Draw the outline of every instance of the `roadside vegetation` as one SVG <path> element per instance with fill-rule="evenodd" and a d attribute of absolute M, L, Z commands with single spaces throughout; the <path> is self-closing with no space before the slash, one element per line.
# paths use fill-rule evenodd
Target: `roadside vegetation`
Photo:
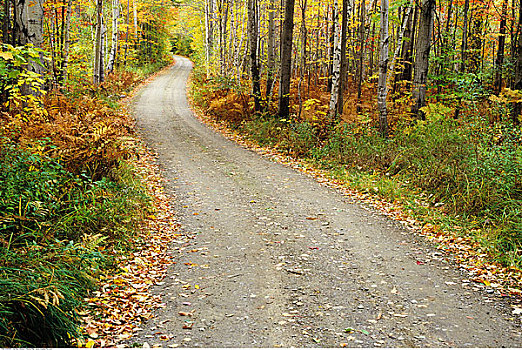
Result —
<path fill-rule="evenodd" d="M 498 270 L 509 271 L 519 275 L 522 264 L 522 133 L 520 125 L 520 89 L 522 41 L 516 39 L 518 31 L 506 35 L 506 19 L 515 28 L 520 28 L 519 4 L 507 8 L 507 2 L 466 1 L 467 5 L 448 1 L 437 3 L 435 18 L 413 19 L 424 16 L 432 1 L 393 3 L 388 9 L 386 2 L 357 2 L 348 8 L 347 23 L 342 19 L 347 2 L 288 1 L 285 8 L 272 1 L 251 1 L 245 7 L 235 7 L 236 1 L 228 1 L 229 16 L 217 14 L 219 29 L 188 22 L 186 31 L 199 34 L 192 57 L 197 63 L 193 76 L 191 93 L 195 104 L 207 115 L 263 146 L 268 146 L 305 162 L 365 194 L 376 195 L 400 206 L 411 216 L 432 227 L 434 236 L 446 231 L 454 242 L 467 241 L 475 254 L 500 266 Z M 231 22 L 244 21 L 244 30 L 233 31 L 228 43 L 230 50 L 221 50 L 219 37 Z M 284 38 L 287 21 L 292 23 L 293 56 L 285 63 Z M 284 63 L 291 65 L 288 95 L 280 94 L 284 82 Z M 382 39 L 388 24 L 396 26 L 397 35 Z M 421 63 L 429 67 L 426 81 L 418 83 L 417 76 L 423 69 Z M 427 62 L 422 59 L 423 42 L 432 43 Z M 514 17 L 505 17 L 506 12 L 485 11 L 494 3 L 503 11 L 513 11 Z M 424 33 L 421 27 L 431 21 L 435 27 L 432 32 Z M 341 74 L 341 87 L 336 89 L 336 74 Z M 520 294 L 520 282 L 515 282 L 513 293 Z M 344 26 L 349 27 L 345 38 L 341 32 Z M 337 53 L 345 57 L 344 63 L 338 60 Z M 295 6 L 295 11 L 288 13 L 288 6 Z"/>
<path fill-rule="evenodd" d="M 134 167 L 139 141 L 133 130 L 133 122 L 119 102 L 141 81 L 170 62 L 168 36 L 165 19 L 168 9 L 156 4 L 134 3 L 134 22 L 127 16 L 127 27 L 117 27 L 124 22 L 116 10 L 121 4 L 77 2 L 38 2 L 23 20 L 32 21 L 32 27 L 25 23 L 14 25 L 16 13 L 29 10 L 16 7 L 8 0 L 3 5 L 0 54 L 0 341 L 0 347 L 68 347 L 85 344 L 82 340 L 86 334 L 82 318 L 88 312 L 88 293 L 98 290 L 100 279 L 118 268 L 118 261 L 141 244 L 138 233 L 142 220 L 152 209 L 150 195 Z M 112 34 L 114 41 L 92 42 L 90 27 L 98 19 L 98 29 L 103 28 L 99 13 L 112 11 L 112 25 L 104 24 L 105 35 Z M 101 60 L 97 73 L 91 64 L 95 58 Z M 32 32 L 40 23 L 42 31 Z M 44 11 L 38 14 L 40 4 Z"/>
<path fill-rule="evenodd" d="M 202 72 L 195 72 L 192 93 L 196 104 L 209 115 L 227 124 L 263 146 L 269 146 L 293 157 L 304 159 L 364 193 L 377 194 L 391 201 L 401 201 L 417 218 L 462 235 L 471 237 L 482 245 L 481 251 L 487 252 L 505 266 L 522 267 L 522 200 L 521 195 L 522 167 L 521 130 L 508 123 L 490 123 L 490 118 L 498 117 L 488 107 L 489 116 L 480 113 L 488 103 L 478 103 L 457 120 L 452 117 L 452 110 L 440 103 L 429 104 L 424 121 L 403 120 L 394 125 L 389 138 L 382 138 L 370 117 L 365 121 L 341 121 L 332 123 L 325 119 L 305 120 L 284 119 L 270 114 L 256 115 L 250 112 L 249 104 L 253 102 L 249 97 L 247 87 L 226 87 L 219 79 L 207 80 Z"/>

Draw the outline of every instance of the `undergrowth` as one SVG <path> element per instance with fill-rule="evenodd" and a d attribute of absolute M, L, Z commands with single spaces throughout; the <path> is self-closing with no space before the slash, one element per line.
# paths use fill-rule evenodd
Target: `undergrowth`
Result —
<path fill-rule="evenodd" d="M 459 229 L 459 234 L 468 235 L 495 259 L 506 266 L 522 267 L 522 133 L 519 127 L 484 113 L 484 105 L 479 103 L 472 104 L 455 119 L 452 109 L 435 102 L 426 107 L 427 121 L 393 118 L 391 138 L 383 139 L 376 129 L 375 116 L 348 118 L 333 123 L 325 118 L 321 108 L 315 107 L 315 117 L 294 117 L 288 120 L 275 117 L 271 106 L 264 112 L 254 117 L 251 112 L 252 104 L 244 91 L 215 79 L 206 79 L 201 71 L 194 74 L 192 94 L 194 101 L 210 115 L 226 123 L 260 144 L 274 147 L 287 154 L 304 159 L 329 172 L 333 176 L 347 181 L 357 190 L 381 195 L 391 201 L 399 200 L 417 218 L 444 226 L 449 230 Z"/>
<path fill-rule="evenodd" d="M 136 74 L 130 73 L 112 77 L 99 87 L 86 86 L 84 95 L 71 90 L 64 92 L 52 92 L 42 97 L 42 104 L 30 110 L 25 106 L 0 113 L 0 347 L 68 347 L 76 345 L 82 333 L 79 314 L 84 306 L 84 298 L 97 284 L 98 277 L 114 267 L 115 257 L 133 248 L 134 236 L 139 222 L 150 206 L 150 198 L 129 162 L 135 155 L 136 142 L 127 116 L 113 108 L 120 95 L 131 88 L 139 79 Z"/>

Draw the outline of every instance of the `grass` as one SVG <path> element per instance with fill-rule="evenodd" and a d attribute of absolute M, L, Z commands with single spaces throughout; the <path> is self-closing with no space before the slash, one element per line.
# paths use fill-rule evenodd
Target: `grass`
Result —
<path fill-rule="evenodd" d="M 70 173 L 57 161 L 44 155 L 33 154 L 5 141 L 0 152 L 0 292 L 0 343 L 1 347 L 34 346 L 62 347 L 72 345 L 80 333 L 77 310 L 83 303 L 83 297 L 96 286 L 96 278 L 111 266 L 114 251 L 123 251 L 131 248 L 134 229 L 150 200 L 144 190 L 133 177 L 130 166 L 125 164 L 114 170 L 116 179 L 94 181 L 85 174 L 77 175 Z"/>

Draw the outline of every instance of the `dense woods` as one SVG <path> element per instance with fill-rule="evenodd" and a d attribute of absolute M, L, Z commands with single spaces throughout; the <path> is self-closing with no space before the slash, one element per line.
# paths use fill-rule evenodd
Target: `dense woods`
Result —
<path fill-rule="evenodd" d="M 80 318 L 90 313 L 84 311 L 89 290 L 96 290 L 98 282 L 137 241 L 138 224 L 150 207 L 150 198 L 136 177 L 130 160 L 136 157 L 137 141 L 132 131 L 132 120 L 118 107 L 118 100 L 142 79 L 170 62 L 169 30 L 175 9 L 168 1 L 110 0 L 2 0 L 1 4 L 0 103 L 0 347 L 25 346 L 55 347 L 81 345 L 85 332 Z"/>
<path fill-rule="evenodd" d="M 336 0 L 325 1 L 303 0 L 271 1 L 206 0 L 185 2 L 180 8 L 179 33 L 187 33 L 195 51 L 192 56 L 197 62 L 193 91 L 194 100 L 209 114 L 263 144 L 271 145 L 284 152 L 307 160 L 365 192 L 405 203 L 409 211 L 426 222 L 466 237 L 505 266 L 520 267 L 522 242 L 522 151 L 520 130 L 522 58 L 522 4 L 515 0 L 422 0 L 418 1 Z"/>
<path fill-rule="evenodd" d="M 129 160 L 136 157 L 137 142 L 132 131 L 132 121 L 119 108 L 118 100 L 142 79 L 170 62 L 169 52 L 189 56 L 196 62 L 191 91 L 194 102 L 208 114 L 264 145 L 305 160 L 368 195 L 377 195 L 401 204 L 405 212 L 423 221 L 434 232 L 451 231 L 475 248 L 472 254 L 494 260 L 505 273 L 522 268 L 522 116 L 522 0 L 511 0 L 119 0 L 0 0 L 0 69 L 0 346 L 81 346 L 80 318 L 86 294 L 123 251 L 128 251 L 139 222 L 148 210 L 150 199 L 134 176 Z"/>

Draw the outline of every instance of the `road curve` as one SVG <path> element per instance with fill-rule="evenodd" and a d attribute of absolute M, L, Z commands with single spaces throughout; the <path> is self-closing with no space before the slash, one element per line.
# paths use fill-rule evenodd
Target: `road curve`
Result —
<path fill-rule="evenodd" d="M 173 195 L 186 240 L 173 241 L 172 251 L 177 262 L 171 267 L 163 285 L 155 287 L 154 292 L 162 295 L 166 304 L 131 342 L 189 347 L 338 347 L 344 343 L 351 347 L 521 347 L 520 328 L 510 320 L 509 312 L 494 295 L 478 291 L 438 252 L 414 237 L 398 224 L 355 203 L 338 193 L 319 184 L 309 177 L 242 148 L 206 127 L 192 115 L 186 100 L 186 82 L 192 66 L 188 59 L 176 56 L 177 64 L 156 78 L 141 91 L 135 100 L 134 113 L 139 129 L 147 142 L 158 153 L 167 191 Z"/>

